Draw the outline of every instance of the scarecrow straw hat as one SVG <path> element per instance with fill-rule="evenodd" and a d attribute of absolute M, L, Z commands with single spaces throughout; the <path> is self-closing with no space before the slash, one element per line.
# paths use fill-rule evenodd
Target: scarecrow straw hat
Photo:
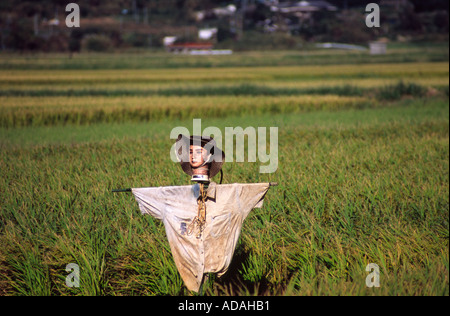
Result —
<path fill-rule="evenodd" d="M 189 155 L 190 151 L 190 145 L 197 145 L 202 147 L 207 150 L 209 156 L 208 164 L 210 164 L 209 175 L 210 178 L 214 177 L 221 169 L 223 164 L 225 160 L 225 155 L 223 151 L 218 148 L 216 142 L 212 137 L 202 136 L 192 136 L 188 137 L 180 133 L 176 141 L 176 148 L 175 152 L 183 170 L 187 174 L 191 176 L 193 175 L 193 171 L 190 163 L 190 159 Z"/>

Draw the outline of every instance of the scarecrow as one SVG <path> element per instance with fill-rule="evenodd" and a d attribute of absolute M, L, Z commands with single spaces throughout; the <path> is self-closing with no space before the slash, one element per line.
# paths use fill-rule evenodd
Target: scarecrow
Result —
<path fill-rule="evenodd" d="M 138 188 L 112 191 L 117 192 L 129 191 L 133 193 L 142 214 L 148 214 L 163 221 L 173 257 L 179 272 L 187 288 L 192 291 L 199 292 L 205 273 L 217 273 L 219 277 L 226 273 L 231 261 L 240 233 L 243 222 L 252 209 L 261 207 L 264 197 L 270 186 L 276 185 L 276 183 L 235 184 L 217 184 L 209 180 L 221 172 L 225 157 L 224 152 L 218 148 L 214 139 L 210 137 L 200 136 L 189 136 L 179 135 L 175 145 L 176 154 L 182 169 L 195 183 L 194 185 Z"/>

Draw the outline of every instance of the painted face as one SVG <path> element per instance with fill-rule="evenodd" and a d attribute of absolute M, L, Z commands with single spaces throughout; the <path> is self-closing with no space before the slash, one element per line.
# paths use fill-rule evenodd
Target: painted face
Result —
<path fill-rule="evenodd" d="M 192 168 L 197 168 L 204 164 L 206 158 L 206 154 L 207 154 L 206 150 L 200 146 L 191 145 L 190 148 L 190 163 Z"/>

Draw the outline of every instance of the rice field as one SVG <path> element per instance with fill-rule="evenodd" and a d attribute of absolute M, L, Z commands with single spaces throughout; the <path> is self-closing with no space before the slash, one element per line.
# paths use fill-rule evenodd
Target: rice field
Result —
<path fill-rule="evenodd" d="M 221 63 L 221 67 L 169 67 L 170 59 L 165 60 L 166 67 L 110 69 L 102 62 L 87 58 L 76 62 L 85 65 L 79 69 L 60 69 L 50 62 L 47 68 L 41 58 L 25 61 L 31 70 L 24 70 L 18 58 L 10 67 L 3 63 L 0 72 L 0 295 L 194 295 L 185 288 L 174 264 L 163 226 L 157 219 L 141 215 L 132 195 L 110 193 L 115 188 L 189 184 L 189 179 L 168 156 L 173 140 L 168 136 L 174 127 L 183 126 L 191 130 L 193 118 L 201 118 L 203 127 L 277 127 L 279 132 L 279 168 L 274 174 L 259 174 L 259 163 L 224 163 L 224 183 L 278 181 L 279 187 L 269 189 L 263 208 L 253 210 L 245 221 L 230 269 L 221 279 L 212 275 L 202 290 L 204 295 L 449 295 L 449 141 L 448 60 L 400 62 L 394 56 L 388 63 L 303 65 L 256 65 L 237 67 L 239 57 L 244 64 L 249 55 L 232 56 L 228 68 L 224 60 L 207 59 L 213 63 Z M 380 266 L 380 287 L 366 287 L 366 267 L 370 262 Z M 80 268 L 80 287 L 68 287 L 66 265 L 76 263 Z M 180 66 L 180 56 L 173 56 L 173 62 Z M 276 54 L 274 63 L 280 63 L 281 56 Z"/>

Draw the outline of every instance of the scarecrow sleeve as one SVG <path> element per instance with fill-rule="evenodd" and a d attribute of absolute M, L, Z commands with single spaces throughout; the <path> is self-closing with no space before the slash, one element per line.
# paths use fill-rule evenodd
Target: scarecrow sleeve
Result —
<path fill-rule="evenodd" d="M 270 183 L 257 183 L 255 184 L 241 184 L 238 190 L 239 194 L 239 199 L 241 206 L 241 210 L 245 218 L 252 209 L 257 208 L 262 208 L 264 198 L 270 186 Z"/>
<path fill-rule="evenodd" d="M 164 201 L 161 197 L 162 193 L 161 192 L 161 188 L 155 187 L 156 188 L 133 188 L 132 192 L 139 206 L 139 208 L 142 214 L 147 214 L 151 215 L 156 218 L 162 220 L 164 216 L 163 212 L 165 207 Z"/>

